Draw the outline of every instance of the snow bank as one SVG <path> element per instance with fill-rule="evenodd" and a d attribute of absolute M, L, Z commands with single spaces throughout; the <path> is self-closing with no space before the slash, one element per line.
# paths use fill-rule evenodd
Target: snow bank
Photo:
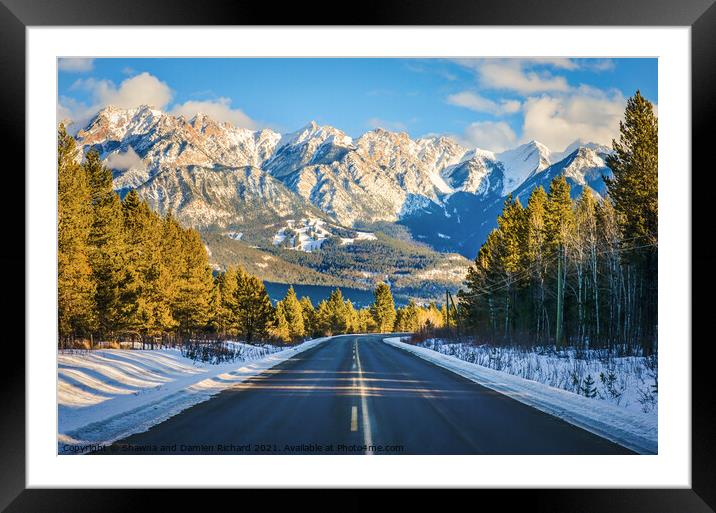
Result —
<path fill-rule="evenodd" d="M 468 362 L 581 395 L 589 395 L 596 400 L 605 401 L 617 406 L 658 416 L 658 395 L 657 388 L 658 371 L 656 358 L 641 356 L 617 356 L 604 349 L 586 349 L 578 351 L 574 348 L 556 349 L 552 347 L 523 348 L 519 347 L 479 345 L 470 343 L 431 338 L 417 345 Z"/>
<path fill-rule="evenodd" d="M 199 363 L 184 357 L 178 349 L 146 350 L 100 350 L 85 352 L 61 352 L 58 356 L 58 453 L 82 453 L 98 444 L 107 444 L 135 433 L 144 431 L 188 408 L 206 400 L 225 389 L 259 374 L 299 353 L 316 346 L 328 338 L 318 338 L 287 349 L 271 352 L 261 348 L 242 352 L 243 360 L 214 365 Z"/>
<path fill-rule="evenodd" d="M 630 410 L 592 399 L 564 390 L 464 361 L 456 357 L 439 353 L 433 350 L 408 344 L 401 341 L 400 337 L 384 338 L 386 343 L 402 349 L 484 386 L 515 399 L 621 445 L 642 454 L 656 454 L 658 449 L 657 416 Z"/>

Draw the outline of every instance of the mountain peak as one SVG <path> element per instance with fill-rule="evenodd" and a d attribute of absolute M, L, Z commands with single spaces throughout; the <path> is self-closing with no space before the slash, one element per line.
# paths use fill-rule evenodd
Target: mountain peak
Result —
<path fill-rule="evenodd" d="M 521 184 L 533 175 L 542 171 L 551 165 L 551 153 L 548 147 L 536 140 L 531 140 L 511 150 L 509 150 L 496 154 L 497 159 L 503 164 L 504 174 L 504 182 L 503 194 L 505 195 L 512 192 Z"/>
<path fill-rule="evenodd" d="M 334 127 L 327 125 L 321 125 L 313 120 L 306 125 L 296 131 L 283 135 L 277 147 L 288 145 L 298 145 L 306 143 L 317 144 L 319 145 L 327 142 L 341 146 L 350 146 L 353 140 L 342 131 Z"/>
<path fill-rule="evenodd" d="M 586 148 L 591 150 L 598 154 L 609 154 L 612 150 L 608 147 L 598 143 L 588 142 L 580 138 L 578 138 L 567 146 L 564 151 L 552 154 L 552 162 L 555 163 L 560 161 L 568 157 L 576 151 L 582 148 Z"/>

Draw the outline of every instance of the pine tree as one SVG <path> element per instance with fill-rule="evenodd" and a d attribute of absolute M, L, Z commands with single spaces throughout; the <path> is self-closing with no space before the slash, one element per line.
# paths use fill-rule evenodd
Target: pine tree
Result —
<path fill-rule="evenodd" d="M 174 318 L 177 319 L 179 332 L 185 336 L 189 336 L 207 329 L 211 315 L 210 306 L 213 287 L 213 277 L 204 245 L 198 233 L 193 230 L 185 230 L 182 235 L 180 248 L 177 249 L 181 252 L 181 270 L 178 277 L 177 292 L 172 310 Z"/>
<path fill-rule="evenodd" d="M 120 289 L 124 265 L 125 250 L 124 245 L 121 202 L 113 190 L 111 171 L 103 165 L 97 152 L 93 150 L 88 153 L 83 166 L 88 178 L 91 192 L 92 224 L 89 237 L 90 250 L 90 262 L 96 287 L 94 299 L 97 310 L 97 329 L 100 338 L 113 337 L 113 332 L 120 323 Z"/>
<path fill-rule="evenodd" d="M 515 288 L 517 284 L 517 275 L 522 271 L 525 258 L 523 252 L 525 245 L 526 230 L 527 226 L 524 210 L 518 200 L 513 200 L 509 194 L 504 204 L 502 215 L 497 218 L 498 227 L 496 233 L 497 244 L 493 252 L 497 270 L 502 274 L 500 278 L 503 284 L 500 291 L 503 321 L 503 336 L 508 339 L 515 323 Z"/>
<path fill-rule="evenodd" d="M 329 336 L 336 334 L 331 332 L 329 306 L 327 300 L 321 300 L 315 310 L 314 323 L 314 335 Z"/>
<path fill-rule="evenodd" d="M 555 343 L 563 346 L 566 342 L 564 328 L 564 309 L 565 285 L 567 274 L 567 257 L 566 244 L 573 222 L 573 206 L 570 194 L 570 187 L 564 176 L 558 176 L 552 180 L 545 209 L 545 244 L 550 255 L 557 259 L 554 272 L 556 287 Z"/>
<path fill-rule="evenodd" d="M 497 230 L 493 230 L 479 250 L 474 262 L 468 269 L 465 282 L 465 289 L 458 292 L 458 298 L 468 326 L 474 330 L 481 330 L 489 332 L 491 338 L 495 337 L 497 330 L 497 317 L 496 304 L 493 292 L 502 285 L 492 282 L 497 273 L 494 254 L 497 250 L 499 235 Z M 441 306 L 441 322 L 443 326 L 447 326 L 447 309 L 445 304 Z"/>
<path fill-rule="evenodd" d="M 352 302 L 349 298 L 345 303 L 346 319 L 347 319 L 346 328 L 346 333 L 355 333 L 359 332 L 359 315 Z"/>
<path fill-rule="evenodd" d="M 542 186 L 538 186 L 531 192 L 525 212 L 526 221 L 525 248 L 525 266 L 529 271 L 529 276 L 533 308 L 531 312 L 531 324 L 535 338 L 535 342 L 539 343 L 548 338 L 549 315 L 546 306 L 546 296 L 545 283 L 547 275 L 547 260 L 545 252 L 545 211 L 547 200 L 547 194 Z"/>
<path fill-rule="evenodd" d="M 595 386 L 595 382 L 589 373 L 585 379 L 584 379 L 583 383 L 580 387 L 580 391 L 585 397 L 592 398 L 596 397 L 597 393 L 597 390 Z"/>
<path fill-rule="evenodd" d="M 161 302 L 161 313 L 163 328 L 167 334 L 174 335 L 180 323 L 175 319 L 175 305 L 177 305 L 182 277 L 185 264 L 184 253 L 181 249 L 183 245 L 182 241 L 184 230 L 170 212 L 160 221 L 156 229 L 160 237 L 158 243 L 160 256 L 159 269 L 155 290 L 160 296 L 157 300 Z M 217 323 L 219 318 L 214 317 L 212 322 Z M 214 307 L 213 315 L 219 315 Z M 221 299 L 217 296 L 216 301 Z"/>
<path fill-rule="evenodd" d="M 335 335 L 347 333 L 349 326 L 349 313 L 345 303 L 340 289 L 336 288 L 331 293 L 327 302 L 321 304 L 323 308 L 320 314 L 326 335 Z"/>
<path fill-rule="evenodd" d="M 287 319 L 285 306 L 283 301 L 278 301 L 274 310 L 274 316 L 270 331 L 271 336 L 283 343 L 286 343 L 291 341 L 290 325 Z"/>
<path fill-rule="evenodd" d="M 628 262 L 624 286 L 629 307 L 623 333 L 625 340 L 633 342 L 640 341 L 644 350 L 648 353 L 652 351 L 656 342 L 658 267 L 658 121 L 654 113 L 652 104 L 637 91 L 627 102 L 624 119 L 620 124 L 620 140 L 612 142 L 614 152 L 605 160 L 613 173 L 613 178 L 605 178 L 609 195 L 613 202 L 621 232 L 623 257 Z"/>
<path fill-rule="evenodd" d="M 370 333 L 376 331 L 376 326 L 375 321 L 371 312 L 370 308 L 366 307 L 359 310 L 358 313 L 358 326 L 357 331 L 361 333 Z"/>
<path fill-rule="evenodd" d="M 390 288 L 387 284 L 381 282 L 377 286 L 374 292 L 374 302 L 371 309 L 372 314 L 376 324 L 377 331 L 383 333 L 392 332 L 396 317 L 396 311 L 394 302 Z"/>
<path fill-rule="evenodd" d="M 637 91 L 634 96 L 628 99 L 624 115 L 624 120 L 620 122 L 620 139 L 612 141 L 613 153 L 605 159 L 607 166 L 612 170 L 613 178 L 605 177 L 609 195 L 613 200 L 624 238 L 640 238 L 640 245 L 647 242 L 656 243 L 658 236 L 658 125 L 652 104 Z"/>
<path fill-rule="evenodd" d="M 301 298 L 300 303 L 302 310 L 302 315 L 304 323 L 304 329 L 307 335 L 314 336 L 319 335 L 316 317 L 316 311 L 309 297 L 305 296 Z"/>
<path fill-rule="evenodd" d="M 238 332 L 237 310 L 238 310 L 237 302 L 238 274 L 237 267 L 230 266 L 219 276 L 218 280 L 220 295 L 220 301 L 219 310 L 216 316 L 217 320 L 217 330 L 220 335 L 224 335 L 236 336 Z"/>
<path fill-rule="evenodd" d="M 419 326 L 419 308 L 413 299 L 410 299 L 408 305 L 397 310 L 395 325 L 394 329 L 398 332 L 414 332 L 418 330 Z"/>
<path fill-rule="evenodd" d="M 148 264 L 146 257 L 147 237 L 146 223 L 150 212 L 141 201 L 136 191 L 132 190 L 125 196 L 122 205 L 126 263 L 120 285 L 120 329 L 124 334 L 135 338 L 141 335 L 146 324 L 150 319 L 151 315 L 150 308 L 146 292 L 146 279 Z"/>
<path fill-rule="evenodd" d="M 237 331 L 246 343 L 251 343 L 258 340 L 263 340 L 267 336 L 273 317 L 273 307 L 263 282 L 255 276 L 250 275 L 239 267 L 238 272 L 236 296 L 236 309 Z"/>
<path fill-rule="evenodd" d="M 96 306 L 95 301 L 96 287 L 90 261 L 90 237 L 92 226 L 91 188 L 87 174 L 84 168 L 77 164 L 78 151 L 74 139 L 66 133 L 64 126 L 60 125 L 58 132 L 58 315 L 59 333 L 61 341 L 67 341 L 76 337 L 89 337 L 96 326 Z"/>
<path fill-rule="evenodd" d="M 290 339 L 294 341 L 298 340 L 305 336 L 306 333 L 302 306 L 297 297 L 293 287 L 290 286 L 282 302 L 284 312 L 289 328 Z"/>

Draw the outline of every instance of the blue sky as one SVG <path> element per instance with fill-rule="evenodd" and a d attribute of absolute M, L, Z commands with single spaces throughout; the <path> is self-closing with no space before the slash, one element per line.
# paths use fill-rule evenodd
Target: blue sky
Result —
<path fill-rule="evenodd" d="M 626 99 L 638 89 L 650 100 L 657 104 L 657 59 L 320 59 L 60 59 L 58 67 L 58 118 L 78 120 L 75 129 L 108 103 L 129 108 L 146 103 L 163 110 L 190 117 L 198 111 L 249 129 L 271 128 L 283 133 L 293 131 L 312 120 L 339 128 L 354 137 L 376 127 L 408 132 L 413 137 L 431 134 L 448 134 L 468 145 L 499 151 L 534 138 L 558 152 L 577 138 L 606 144 L 615 136 Z"/>

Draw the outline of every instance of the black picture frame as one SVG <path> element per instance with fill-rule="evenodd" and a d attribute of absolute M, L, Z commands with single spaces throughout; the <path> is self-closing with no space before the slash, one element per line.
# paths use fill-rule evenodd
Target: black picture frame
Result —
<path fill-rule="evenodd" d="M 200 3 L 184 0 L 0 0 L 0 68 L 5 73 L 0 83 L 0 132 L 4 150 L 17 160 L 14 168 L 4 167 L 5 201 L 0 202 L 4 220 L 16 220 L 4 229 L 5 241 L 12 241 L 13 251 L 0 252 L 3 269 L 10 269 L 18 283 L 9 286 L 0 297 L 0 309 L 14 327 L 26 308 L 17 291 L 25 289 L 16 270 L 32 271 L 25 266 L 24 224 L 17 222 L 18 212 L 24 210 L 24 175 L 17 170 L 25 167 L 25 30 L 28 26 L 137 25 L 347 25 L 426 25 L 691 26 L 692 111 L 692 170 L 673 170 L 698 183 L 698 191 L 715 191 L 711 136 L 716 109 L 714 90 L 716 71 L 716 7 L 713 0 L 602 0 L 598 2 L 567 0 L 403 0 L 367 1 L 338 10 L 334 2 L 288 3 L 206 0 Z M 715 280 L 709 272 L 716 260 L 709 248 L 710 199 L 696 194 L 692 203 L 692 276 L 698 276 L 692 287 L 692 489 L 548 489 L 450 491 L 452 503 L 458 494 L 471 493 L 475 506 L 499 501 L 500 509 L 540 511 L 619 512 L 713 512 L 716 508 L 716 426 L 713 416 L 716 402 L 710 369 L 711 343 L 706 322 L 713 303 L 705 299 Z M 270 493 L 273 501 L 286 499 L 275 491 L 100 490 L 26 489 L 25 434 L 25 350 L 20 344 L 4 344 L 2 358 L 13 365 L 3 364 L 2 408 L 0 412 L 0 509 L 10 512 L 49 511 L 122 511 L 150 506 L 153 500 L 161 501 L 164 509 L 187 509 L 206 502 L 205 493 L 211 493 L 213 503 L 240 495 L 242 499 L 258 499 Z M 427 497 L 424 490 L 414 490 L 410 496 L 426 506 L 432 499 L 447 507 L 442 498 Z M 371 504 L 373 491 L 358 499 L 347 498 L 348 505 Z M 331 504 L 333 491 L 324 491 L 321 498 L 322 504 Z"/>

